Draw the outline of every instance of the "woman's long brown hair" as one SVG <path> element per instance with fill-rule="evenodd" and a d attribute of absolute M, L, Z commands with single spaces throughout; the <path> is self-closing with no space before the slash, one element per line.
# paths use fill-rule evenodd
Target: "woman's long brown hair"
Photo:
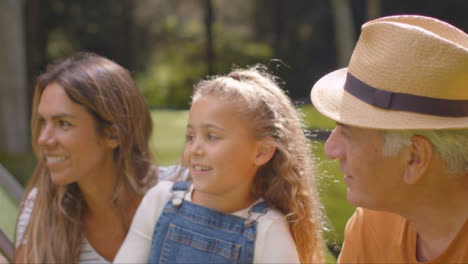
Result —
<path fill-rule="evenodd" d="M 110 126 L 120 142 L 114 153 L 114 158 L 118 173 L 112 201 L 120 212 L 122 224 L 128 229 L 129 217 L 123 210 L 126 206 L 126 201 L 122 198 L 124 192 L 142 194 L 155 183 L 157 176 L 152 166 L 152 158 L 149 148 L 149 142 L 152 131 L 152 122 L 148 107 L 137 89 L 131 76 L 128 71 L 113 61 L 92 53 L 79 53 L 48 67 L 45 73 L 41 74 L 36 81 L 33 102 L 31 124 L 31 133 L 32 143 L 38 162 L 31 179 L 26 189 L 26 197 L 33 189 L 37 189 L 37 194 L 29 222 L 21 241 L 24 245 L 24 258 L 16 261 L 31 263 L 75 263 L 79 261 L 79 253 L 83 238 L 83 217 L 87 206 L 76 183 L 65 185 L 57 185 L 52 183 L 49 171 L 45 165 L 45 159 L 37 145 L 37 141 L 41 128 L 38 118 L 37 109 L 43 91 L 50 84 L 55 83 L 61 86 L 72 101 L 85 107 L 90 114 L 94 117 L 98 134 L 104 137 Z"/>

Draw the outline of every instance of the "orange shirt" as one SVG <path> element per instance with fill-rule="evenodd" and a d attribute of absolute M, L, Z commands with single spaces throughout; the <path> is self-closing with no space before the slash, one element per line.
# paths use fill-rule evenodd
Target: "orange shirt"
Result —
<path fill-rule="evenodd" d="M 345 233 L 345 241 L 338 262 L 342 264 L 349 263 L 419 263 L 416 259 L 416 248 L 417 234 L 412 224 L 404 218 L 398 215 L 391 213 L 371 210 L 362 208 L 358 208 L 348 222 Z M 468 263 L 468 219 L 447 249 L 442 252 L 438 257 L 425 263 Z"/>

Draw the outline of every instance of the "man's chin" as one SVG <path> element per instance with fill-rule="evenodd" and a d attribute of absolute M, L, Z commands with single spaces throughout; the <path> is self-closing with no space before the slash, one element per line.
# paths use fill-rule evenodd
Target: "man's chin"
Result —
<path fill-rule="evenodd" d="M 348 187 L 347 192 L 347 201 L 352 205 L 356 207 L 365 207 L 365 206 L 362 200 L 357 197 L 356 196 L 350 188 L 351 187 Z"/>

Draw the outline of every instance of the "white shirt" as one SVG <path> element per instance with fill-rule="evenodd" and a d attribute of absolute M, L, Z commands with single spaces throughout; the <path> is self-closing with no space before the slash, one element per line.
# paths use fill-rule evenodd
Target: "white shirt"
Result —
<path fill-rule="evenodd" d="M 128 234 L 113 263 L 148 263 L 151 249 L 152 237 L 155 225 L 165 205 L 172 197 L 171 190 L 173 183 L 168 181 L 162 181 L 148 191 L 137 210 Z M 261 216 L 258 220 L 254 256 L 254 263 L 300 263 L 298 255 L 294 241 L 290 232 L 289 226 L 283 214 L 277 210 L 270 208 L 265 215 Z M 240 217 L 247 218 L 250 207 L 232 214 Z M 193 191 L 193 184 L 184 199 L 191 202 L 191 195 Z"/>
<path fill-rule="evenodd" d="M 16 248 L 20 247 L 20 242 L 25 243 L 25 241 L 21 241 L 24 234 L 26 228 L 29 223 L 31 214 L 33 209 L 37 193 L 37 188 L 33 188 L 28 195 L 23 208 L 19 217 L 18 222 L 16 236 Z M 89 242 L 84 236 L 80 250 L 79 257 L 79 263 L 85 264 L 106 263 L 111 263 L 99 254 L 92 246 Z M 174 178 L 178 172 L 178 166 L 169 166 L 167 167 L 158 167 L 158 178 L 161 180 L 174 179 Z M 185 179 L 188 175 L 188 170 L 181 173 L 181 179 Z"/>

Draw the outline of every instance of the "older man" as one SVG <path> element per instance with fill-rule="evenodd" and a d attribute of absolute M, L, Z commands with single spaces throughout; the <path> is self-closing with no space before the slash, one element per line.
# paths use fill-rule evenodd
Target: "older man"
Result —
<path fill-rule="evenodd" d="M 426 261 L 430 263 L 468 263 L 468 35 L 455 27 L 434 18 L 406 15 L 385 17 L 364 24 L 348 68 L 337 70 L 321 78 L 312 88 L 311 97 L 315 106 L 321 113 L 337 122 L 337 126 L 327 141 L 324 151 L 328 157 L 338 159 L 348 188 L 347 200 L 358 208 L 346 226 L 345 241 L 338 263 L 412 263 Z"/>

